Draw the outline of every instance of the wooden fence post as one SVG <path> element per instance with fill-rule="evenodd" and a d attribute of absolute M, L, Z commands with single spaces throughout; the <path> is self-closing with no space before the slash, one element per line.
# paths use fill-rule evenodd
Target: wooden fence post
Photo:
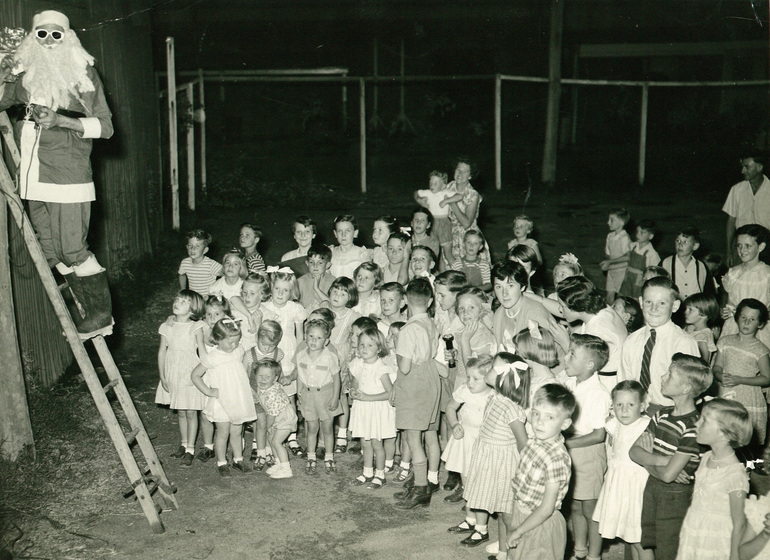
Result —
<path fill-rule="evenodd" d="M 551 185 L 555 182 L 556 174 L 556 165 L 558 144 L 559 114 L 561 95 L 561 67 L 564 0 L 551 0 L 551 24 L 549 48 L 549 85 L 547 107 L 547 117 L 541 178 L 544 184 Z"/>

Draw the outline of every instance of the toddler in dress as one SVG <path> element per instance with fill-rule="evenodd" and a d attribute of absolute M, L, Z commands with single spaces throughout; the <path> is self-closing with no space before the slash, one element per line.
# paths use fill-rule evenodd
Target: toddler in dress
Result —
<path fill-rule="evenodd" d="M 650 559 L 651 553 L 641 548 L 641 515 L 644 490 L 649 473 L 642 467 L 631 461 L 628 452 L 631 446 L 646 429 L 650 421 L 649 417 L 643 414 L 646 407 L 646 393 L 640 382 L 626 379 L 612 389 L 612 411 L 614 415 L 606 423 L 606 440 L 608 467 L 600 494 L 595 507 L 593 518 L 599 525 L 599 532 L 604 539 L 620 538 L 625 542 L 633 560 Z"/>
<path fill-rule="evenodd" d="M 486 406 L 494 391 L 486 383 L 484 379 L 492 359 L 488 356 L 477 357 L 471 357 L 466 364 L 467 380 L 452 393 L 452 397 L 446 408 L 446 417 L 451 436 L 441 456 L 447 471 L 459 473 L 463 482 L 455 487 L 454 493 L 444 498 L 448 502 L 457 502 L 461 501 L 472 455 L 473 447 L 478 437 Z"/>
<path fill-rule="evenodd" d="M 739 548 L 745 528 L 744 505 L 749 488 L 749 484 L 744 465 L 737 458 L 734 449 L 745 446 L 751 438 L 752 426 L 747 410 L 738 402 L 719 398 L 710 401 L 703 407 L 701 415 L 696 425 L 696 435 L 698 443 L 711 447 L 703 456 L 696 472 L 692 502 L 684 519 L 680 533 L 677 560 L 713 560 L 722 559 L 739 560 Z"/>
<path fill-rule="evenodd" d="M 199 320 L 203 317 L 205 304 L 203 298 L 195 291 L 183 289 L 174 298 L 172 319 L 163 323 L 159 328 L 160 340 L 158 355 L 158 363 L 160 382 L 156 391 L 155 403 L 169 405 L 172 410 L 178 410 L 178 420 L 181 437 L 181 446 L 170 456 L 182 459 L 182 466 L 191 467 L 195 451 L 195 444 L 198 428 L 198 413 L 203 407 L 205 396 L 190 382 L 190 373 L 200 362 L 199 355 L 205 355 L 203 329 L 205 324 Z"/>
<path fill-rule="evenodd" d="M 363 451 L 363 473 L 354 479 L 355 485 L 364 485 L 373 490 L 381 488 L 385 483 L 385 465 L 386 457 L 383 442 L 396 438 L 395 410 L 388 401 L 396 375 L 396 370 L 386 364 L 382 359 L 389 354 L 385 337 L 377 328 L 370 326 L 362 330 L 358 337 L 357 356 L 349 364 L 351 380 L 350 395 L 354 402 L 351 410 L 349 427 L 353 438 L 360 438 Z"/>
<path fill-rule="evenodd" d="M 212 329 L 211 336 L 218 346 L 206 355 L 201 356 L 202 361 L 191 373 L 192 382 L 207 398 L 202 412 L 216 425 L 215 443 L 215 452 L 219 474 L 225 478 L 232 475 L 226 456 L 228 441 L 233 450 L 233 468 L 244 473 L 251 469 L 243 460 L 242 428 L 244 423 L 256 420 L 257 416 L 252 396 L 247 372 L 243 364 L 243 350 L 240 344 L 241 330 L 236 320 L 225 318 L 217 322 Z"/>
<path fill-rule="evenodd" d="M 259 403 L 266 414 L 266 425 L 271 447 L 275 454 L 275 463 L 266 469 L 266 474 L 274 479 L 291 478 L 293 475 L 288 454 L 284 444 L 289 435 L 297 430 L 297 417 L 293 404 L 284 391 L 279 381 L 282 370 L 279 361 L 269 358 L 265 358 L 256 363 L 255 372 L 258 399 Z"/>

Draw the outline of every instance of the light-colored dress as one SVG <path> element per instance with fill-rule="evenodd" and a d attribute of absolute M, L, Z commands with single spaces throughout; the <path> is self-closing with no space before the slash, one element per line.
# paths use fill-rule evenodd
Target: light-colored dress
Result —
<path fill-rule="evenodd" d="M 388 400 L 368 401 L 354 400 L 351 411 L 349 427 L 354 438 L 361 438 L 367 440 L 373 439 L 382 440 L 396 437 L 395 408 L 391 406 Z M 359 390 L 368 395 L 382 394 L 385 390 L 381 380 L 383 375 L 388 375 L 392 384 L 396 378 L 396 372 L 379 359 L 374 364 L 367 364 L 360 358 L 356 358 L 350 362 L 349 368 L 351 376 L 357 380 Z"/>
<path fill-rule="evenodd" d="M 331 246 L 332 256 L 331 265 L 329 272 L 334 276 L 338 278 L 344 276 L 353 279 L 355 270 L 360 264 L 371 260 L 371 255 L 369 249 L 357 245 L 353 245 L 343 252 L 338 245 Z"/>
<path fill-rule="evenodd" d="M 457 418 L 464 431 L 463 439 L 456 439 L 452 434 L 440 458 L 446 462 L 446 470 L 459 473 L 465 476 L 469 473 L 470 463 L 472 456 L 473 447 L 478 437 L 487 404 L 494 393 L 490 390 L 485 390 L 479 393 L 472 393 L 466 384 L 462 384 L 452 395 L 453 400 L 462 404 L 457 413 Z"/>
<path fill-rule="evenodd" d="M 737 491 L 749 492 L 749 481 L 743 464 L 737 461 L 721 467 L 708 468 L 712 452 L 705 453 L 695 474 L 695 480 L 691 504 L 681 527 L 677 560 L 723 560 L 730 557 L 731 534 L 733 526 L 729 501 L 729 493 Z"/>
<path fill-rule="evenodd" d="M 155 402 L 159 404 L 166 404 L 175 410 L 202 410 L 205 402 L 205 396 L 192 384 L 191 372 L 200 362 L 197 352 L 196 335 L 197 331 L 204 328 L 205 323 L 201 321 L 189 321 L 185 322 L 175 322 L 170 325 L 164 322 L 159 328 L 159 334 L 165 339 L 168 346 L 165 358 L 165 373 L 169 390 L 165 391 L 159 382 L 156 392 Z"/>
<path fill-rule="evenodd" d="M 479 193 L 469 184 L 463 194 L 463 199 L 457 203 L 459 209 L 464 212 L 470 206 L 478 202 L 477 211 L 468 228 L 464 228 L 460 222 L 454 214 L 454 210 L 450 208 L 449 217 L 452 227 L 452 255 L 454 259 L 465 258 L 465 252 L 463 239 L 465 232 L 471 229 L 481 231 L 477 223 L 480 205 L 483 199 Z M 484 241 L 484 250 L 479 257 L 487 261 L 491 265 L 491 256 L 488 244 Z M 447 186 L 447 190 L 456 190 L 456 186 L 454 180 Z"/>
<path fill-rule="evenodd" d="M 599 533 L 606 539 L 620 538 L 629 543 L 641 542 L 641 516 L 644 490 L 648 477 L 646 469 L 635 463 L 629 458 L 629 451 L 637 439 L 645 430 L 650 421 L 650 417 L 642 416 L 630 425 L 623 425 L 614 417 L 606 423 L 607 440 L 606 444 L 607 450 L 608 470 L 594 512 L 593 519 L 599 523 Z"/>
<path fill-rule="evenodd" d="M 237 425 L 256 420 L 257 416 L 247 373 L 242 363 L 243 359 L 243 349 L 239 346 L 232 352 L 228 353 L 216 348 L 202 358 L 201 363 L 207 368 L 205 380 L 208 386 L 220 390 L 217 398 L 207 396 L 203 412 L 211 422 L 227 422 Z"/>
<path fill-rule="evenodd" d="M 755 534 L 760 535 L 763 531 L 765 527 L 765 519 L 767 514 L 770 513 L 770 496 L 762 496 L 758 497 L 753 495 L 747 498 L 744 509 L 747 522 L 751 527 Z M 754 558 L 754 560 L 770 560 L 770 546 L 766 545 Z"/>
<path fill-rule="evenodd" d="M 717 343 L 717 347 L 724 360 L 723 372 L 742 377 L 755 377 L 759 371 L 758 359 L 770 353 L 770 349 L 761 342 L 755 338 L 749 341 L 748 347 L 738 346 L 739 335 L 722 336 Z M 765 442 L 767 419 L 767 403 L 759 386 L 737 385 L 732 387 L 720 387 L 719 393 L 722 397 L 735 400 L 744 405 L 749 413 L 754 431 L 753 441 L 761 445 Z"/>
<path fill-rule="evenodd" d="M 384 271 L 389 264 L 389 262 L 385 248 L 381 246 L 375 246 L 371 251 L 372 261 L 380 267 Z"/>
<path fill-rule="evenodd" d="M 287 301 L 283 307 L 277 307 L 271 300 L 262 304 L 263 313 L 268 312 L 275 316 L 275 320 L 279 322 L 283 332 L 282 337 L 278 346 L 284 352 L 284 357 L 281 363 L 282 369 L 284 373 L 291 373 L 293 370 L 293 360 L 296 350 L 297 343 L 296 330 L 295 332 L 297 322 L 301 324 L 307 319 L 308 315 L 304 308 L 298 303 L 294 301 Z M 296 381 L 284 388 L 289 396 L 296 394 Z"/>
<path fill-rule="evenodd" d="M 747 271 L 742 265 L 731 268 L 723 278 L 723 285 L 728 295 L 728 303 L 735 307 L 744 299 L 749 298 L 757 299 L 766 306 L 770 306 L 770 266 L 760 261 L 757 265 Z M 738 334 L 738 328 L 733 317 L 724 322 L 722 333 L 724 335 Z M 766 325 L 756 333 L 756 337 L 764 344 L 770 348 L 770 327 Z"/>
<path fill-rule="evenodd" d="M 513 513 L 513 490 L 511 482 L 518 464 L 519 456 L 516 440 L 509 425 L 514 421 L 525 422 L 526 418 L 524 408 L 496 392 L 490 399 L 485 411 L 478 438 L 473 449 L 465 489 L 463 496 L 467 501 L 467 507 L 471 509 L 480 509 L 490 512 Z"/>

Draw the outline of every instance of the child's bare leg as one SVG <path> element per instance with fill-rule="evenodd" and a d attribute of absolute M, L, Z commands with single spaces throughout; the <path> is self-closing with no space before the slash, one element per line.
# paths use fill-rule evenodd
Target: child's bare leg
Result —
<path fill-rule="evenodd" d="M 239 462 L 243 460 L 243 445 L 242 436 L 243 424 L 230 424 L 230 444 L 233 450 L 233 462 Z"/>
<path fill-rule="evenodd" d="M 213 446 L 214 440 L 214 425 L 208 419 L 205 415 L 201 413 L 200 418 L 200 425 L 203 441 L 205 447 Z"/>
<path fill-rule="evenodd" d="M 583 501 L 573 499 L 571 506 L 571 513 L 570 517 L 573 530 L 574 549 L 576 553 L 585 551 L 587 554 L 588 544 L 588 524 L 583 512 Z"/>
<path fill-rule="evenodd" d="M 385 452 L 382 440 L 373 439 L 370 440 L 370 444 L 373 449 L 374 455 L 374 466 L 376 471 L 380 472 L 384 471 L 385 465 Z"/>
<path fill-rule="evenodd" d="M 186 448 L 190 443 L 188 440 L 188 426 L 187 417 L 184 410 L 178 410 L 177 412 L 179 429 L 180 431 L 181 446 Z"/>
<path fill-rule="evenodd" d="M 343 393 L 340 398 L 340 402 L 342 410 L 342 414 L 338 418 L 338 428 L 335 445 L 326 449 L 334 449 L 334 452 L 341 453 L 345 451 L 347 447 L 348 437 L 348 426 L 350 414 L 350 408 L 348 400 L 348 395 Z"/>
<path fill-rule="evenodd" d="M 307 450 L 310 459 L 315 459 L 316 455 L 319 426 L 319 422 L 316 420 L 305 420 L 306 428 Z"/>
<path fill-rule="evenodd" d="M 438 433 L 434 430 L 428 430 L 424 432 L 424 442 L 427 455 L 427 459 L 428 481 L 434 484 L 438 484 L 438 476 L 440 465 L 440 460 L 441 450 L 438 439 Z"/>
<path fill-rule="evenodd" d="M 291 432 L 289 429 L 275 429 L 270 438 L 270 444 L 279 463 L 289 463 L 289 458 L 287 450 L 283 445 Z"/>
<path fill-rule="evenodd" d="M 396 445 L 396 438 L 389 438 L 384 440 L 383 439 L 383 443 L 385 458 L 385 462 L 389 461 L 392 463 L 394 459 L 395 455 Z"/>
<path fill-rule="evenodd" d="M 267 442 L 267 414 L 263 412 L 259 412 L 254 427 L 254 438 L 258 452 L 266 450 Z"/>
<path fill-rule="evenodd" d="M 427 457 L 422 445 L 422 431 L 410 429 L 404 431 L 408 446 L 411 453 L 411 457 L 413 462 L 412 466 L 415 478 L 415 486 L 422 487 L 427 486 Z"/>
<path fill-rule="evenodd" d="M 374 459 L 373 440 L 369 439 L 363 439 L 362 437 L 361 443 L 363 451 L 363 466 L 365 474 L 369 470 L 373 469 L 374 465 Z"/>
<path fill-rule="evenodd" d="M 449 435 L 447 431 L 447 422 L 446 418 L 445 413 L 441 412 L 440 415 L 439 430 L 438 434 L 440 444 L 442 441 L 445 447 L 448 440 Z"/>
<path fill-rule="evenodd" d="M 588 556 L 592 558 L 596 558 L 601 556 L 602 544 L 602 538 L 599 532 L 599 523 L 593 520 L 593 515 L 597 500 L 582 500 L 582 514 L 587 526 Z"/>
<path fill-rule="evenodd" d="M 218 466 L 227 464 L 227 460 L 226 456 L 228 440 L 230 436 L 232 425 L 228 422 L 216 422 L 215 442 L 215 452 Z M 240 433 L 236 438 L 240 439 Z"/>
<path fill-rule="evenodd" d="M 320 426 L 322 437 L 324 442 L 326 457 L 333 458 L 334 440 L 333 428 L 334 422 L 333 418 L 328 420 L 320 420 Z"/>
<path fill-rule="evenodd" d="M 180 417 L 185 415 L 187 427 L 186 442 L 187 440 L 186 452 L 189 453 L 194 454 L 195 444 L 197 438 L 198 424 L 198 410 L 183 410 L 179 411 Z"/>

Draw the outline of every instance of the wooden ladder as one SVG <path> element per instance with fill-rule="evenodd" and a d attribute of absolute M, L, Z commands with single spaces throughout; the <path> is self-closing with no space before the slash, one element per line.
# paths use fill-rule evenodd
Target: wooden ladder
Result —
<path fill-rule="evenodd" d="M 164 509 L 177 509 L 176 489 L 169 481 L 166 475 L 116 364 L 113 359 L 103 335 L 111 333 L 111 326 L 90 338 L 109 381 L 103 385 L 72 319 L 34 232 L 21 200 L 15 191 L 15 186 L 7 167 L 3 163 L 0 167 L 0 186 L 11 213 L 24 238 L 28 250 L 77 362 L 126 472 L 132 488 L 124 496 L 135 495 L 154 532 L 162 534 L 165 530 L 158 514 Z M 6 112 L 0 112 L 0 131 L 18 169 L 20 157 L 13 135 L 13 129 Z M 115 394 L 131 429 L 125 433 L 116 416 L 108 397 L 110 390 Z M 134 443 L 138 444 L 146 464 L 146 469 L 142 473 L 131 448 Z M 155 503 L 153 495 L 159 498 L 159 503 Z"/>

